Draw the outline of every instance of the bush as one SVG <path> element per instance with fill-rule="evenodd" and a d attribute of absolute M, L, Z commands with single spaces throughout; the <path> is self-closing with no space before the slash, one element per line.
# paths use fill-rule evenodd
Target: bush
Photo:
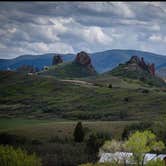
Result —
<path fill-rule="evenodd" d="M 27 141 L 25 138 L 26 137 L 23 137 L 11 134 L 5 132 L 1 132 L 3 133 L 0 133 L 0 144 L 5 145 L 14 145 L 12 146 L 17 145 L 25 144 Z"/>
<path fill-rule="evenodd" d="M 163 160 L 158 159 L 154 161 L 154 160 L 149 161 L 146 165 L 147 166 L 165 166 L 165 164 Z"/>
<path fill-rule="evenodd" d="M 4 146 L 0 145 L 0 165 L 3 166 L 41 166 L 41 162 L 39 158 L 37 158 L 35 154 L 29 155 L 28 155 L 26 151 L 21 150 L 20 148 L 16 149 L 15 149 L 11 146 Z"/>
<path fill-rule="evenodd" d="M 112 88 L 112 84 L 110 84 L 109 83 L 108 88 Z"/>
<path fill-rule="evenodd" d="M 124 99 L 125 102 L 128 102 L 129 100 L 128 96 L 127 98 L 126 96 Z"/>

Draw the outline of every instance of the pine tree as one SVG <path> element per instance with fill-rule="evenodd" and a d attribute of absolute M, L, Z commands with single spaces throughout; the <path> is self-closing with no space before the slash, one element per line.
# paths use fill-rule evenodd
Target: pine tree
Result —
<path fill-rule="evenodd" d="M 82 142 L 84 139 L 84 133 L 83 129 L 82 124 L 81 122 L 78 122 L 75 128 L 73 136 L 74 136 L 74 141 L 77 142 Z"/>

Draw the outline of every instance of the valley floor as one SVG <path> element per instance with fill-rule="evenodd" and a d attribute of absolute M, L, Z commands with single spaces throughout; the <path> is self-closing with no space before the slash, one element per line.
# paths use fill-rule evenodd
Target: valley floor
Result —
<path fill-rule="evenodd" d="M 7 132 L 27 137 L 31 136 L 31 138 L 38 139 L 47 139 L 51 137 L 57 136 L 62 137 L 72 137 L 73 131 L 77 122 L 78 121 L 74 121 L 56 120 L 38 120 L 32 119 L 12 118 L 0 118 L 0 132 Z M 87 128 L 91 129 L 95 131 L 102 132 L 113 135 L 113 137 L 117 139 L 120 138 L 123 131 L 124 127 L 130 124 L 136 123 L 139 121 L 82 121 L 82 125 L 83 124 L 85 128 Z"/>

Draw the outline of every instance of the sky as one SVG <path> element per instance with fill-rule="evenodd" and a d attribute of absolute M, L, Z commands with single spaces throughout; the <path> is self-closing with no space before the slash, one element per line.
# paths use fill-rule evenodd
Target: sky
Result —
<path fill-rule="evenodd" d="M 54 2 L 56 1 L 44 2 L 37 1 L 31 2 L 7 2 L 0 2 L 0 58 L 6 58 L 4 59 L 13 58 L 25 54 L 42 54 L 55 52 L 56 53 L 76 53 L 83 50 L 89 53 L 115 49 L 133 49 L 147 51 L 156 53 L 166 55 L 166 2 L 108 2 L 73 2 Z"/>

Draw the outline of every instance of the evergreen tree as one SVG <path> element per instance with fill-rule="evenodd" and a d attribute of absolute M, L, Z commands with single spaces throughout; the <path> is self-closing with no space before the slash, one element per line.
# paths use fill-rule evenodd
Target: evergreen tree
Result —
<path fill-rule="evenodd" d="M 84 139 L 84 133 L 83 129 L 82 124 L 81 122 L 78 122 L 75 128 L 74 132 L 73 136 L 74 134 L 74 141 L 77 142 L 82 142 Z"/>

